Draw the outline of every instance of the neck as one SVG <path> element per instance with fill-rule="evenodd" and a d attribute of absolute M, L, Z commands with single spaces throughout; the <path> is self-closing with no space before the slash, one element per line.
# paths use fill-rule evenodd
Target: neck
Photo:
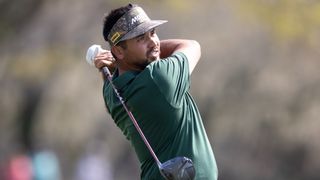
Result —
<path fill-rule="evenodd" d="M 138 72 L 143 71 L 139 69 L 128 69 L 120 68 L 119 66 L 118 70 L 119 76 L 129 71 L 133 71 Z"/>
<path fill-rule="evenodd" d="M 121 68 L 118 69 L 119 75 L 119 76 L 125 73 L 126 72 L 128 71 Z"/>
<path fill-rule="evenodd" d="M 119 75 L 120 75 L 126 72 L 131 71 L 139 72 L 144 71 L 142 70 L 146 67 L 144 66 L 145 67 L 133 66 L 129 66 L 125 64 L 124 66 L 123 64 L 118 66 Z"/>

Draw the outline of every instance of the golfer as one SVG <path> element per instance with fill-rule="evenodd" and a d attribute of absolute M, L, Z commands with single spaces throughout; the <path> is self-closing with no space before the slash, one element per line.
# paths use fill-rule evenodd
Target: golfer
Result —
<path fill-rule="evenodd" d="M 151 20 L 140 6 L 130 4 L 113 10 L 104 19 L 103 33 L 104 39 L 110 44 L 110 51 L 105 51 L 97 55 L 94 62 L 95 66 L 99 69 L 106 66 L 114 71 L 113 76 L 113 83 L 120 93 L 128 107 L 137 120 L 139 125 L 161 162 L 180 156 L 188 157 L 192 160 L 196 171 L 195 180 L 216 180 L 218 175 L 216 161 L 198 109 L 189 91 L 190 87 L 190 76 L 201 56 L 200 44 L 193 40 L 172 39 L 159 41 L 155 28 L 168 21 Z M 163 179 L 154 160 L 142 140 L 116 95 L 109 82 L 105 81 L 103 88 L 103 95 L 106 106 L 115 123 L 130 142 L 136 153 L 140 163 L 141 173 L 141 180 L 159 180 Z"/>

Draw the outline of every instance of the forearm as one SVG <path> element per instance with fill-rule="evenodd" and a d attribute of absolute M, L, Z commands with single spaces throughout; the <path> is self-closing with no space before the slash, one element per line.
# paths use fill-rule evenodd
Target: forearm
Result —
<path fill-rule="evenodd" d="M 165 58 L 171 55 L 172 53 L 173 55 L 173 53 L 176 48 L 177 44 L 176 44 L 177 42 L 173 40 L 161 40 L 160 43 L 160 52 L 161 52 L 160 56 L 161 58 Z"/>
<path fill-rule="evenodd" d="M 161 58 L 165 58 L 173 54 L 173 53 L 179 49 L 179 46 L 181 46 L 185 40 L 175 39 L 169 39 L 167 40 L 161 40 L 160 44 L 160 48 L 161 54 L 160 53 Z"/>
<path fill-rule="evenodd" d="M 160 43 L 161 58 L 164 58 L 169 56 L 173 54 L 174 52 L 179 51 L 186 51 L 184 50 L 190 51 L 190 49 L 189 48 L 193 49 L 191 51 L 195 51 L 196 54 L 201 55 L 201 52 L 199 43 L 193 40 L 179 39 L 169 39 L 165 40 L 161 40 Z"/>
<path fill-rule="evenodd" d="M 160 43 L 160 52 L 161 50 L 160 58 L 165 58 L 171 55 L 175 52 L 181 52 L 185 54 L 189 62 L 190 74 L 191 74 L 194 68 L 198 62 L 201 56 L 201 49 L 200 45 L 197 41 L 193 40 L 175 39 L 171 39 L 167 40 L 162 40 Z"/>

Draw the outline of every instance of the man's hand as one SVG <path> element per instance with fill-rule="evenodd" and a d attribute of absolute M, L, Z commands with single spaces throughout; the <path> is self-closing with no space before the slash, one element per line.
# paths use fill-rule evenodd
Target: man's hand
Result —
<path fill-rule="evenodd" d="M 113 57 L 112 53 L 108 50 L 103 50 L 102 52 L 97 55 L 94 59 L 94 64 L 96 68 L 100 70 L 104 67 L 107 67 L 111 73 L 115 70 L 116 66 L 115 58 Z"/>

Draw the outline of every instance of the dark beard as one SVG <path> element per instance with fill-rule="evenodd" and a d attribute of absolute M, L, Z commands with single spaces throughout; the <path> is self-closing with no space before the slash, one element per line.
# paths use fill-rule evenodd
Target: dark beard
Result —
<path fill-rule="evenodd" d="M 136 65 L 139 69 L 143 70 L 144 69 L 151 63 L 157 60 L 158 59 L 145 59 L 144 61 Z"/>
<path fill-rule="evenodd" d="M 160 58 L 151 58 L 153 59 L 149 58 L 144 59 L 143 62 L 142 60 L 140 64 L 137 64 L 137 67 L 142 70 L 146 68 L 148 65 L 154 61 L 158 60 Z M 146 57 L 150 57 L 150 55 L 153 50 L 152 48 L 151 50 L 150 50 L 146 53 Z"/>

